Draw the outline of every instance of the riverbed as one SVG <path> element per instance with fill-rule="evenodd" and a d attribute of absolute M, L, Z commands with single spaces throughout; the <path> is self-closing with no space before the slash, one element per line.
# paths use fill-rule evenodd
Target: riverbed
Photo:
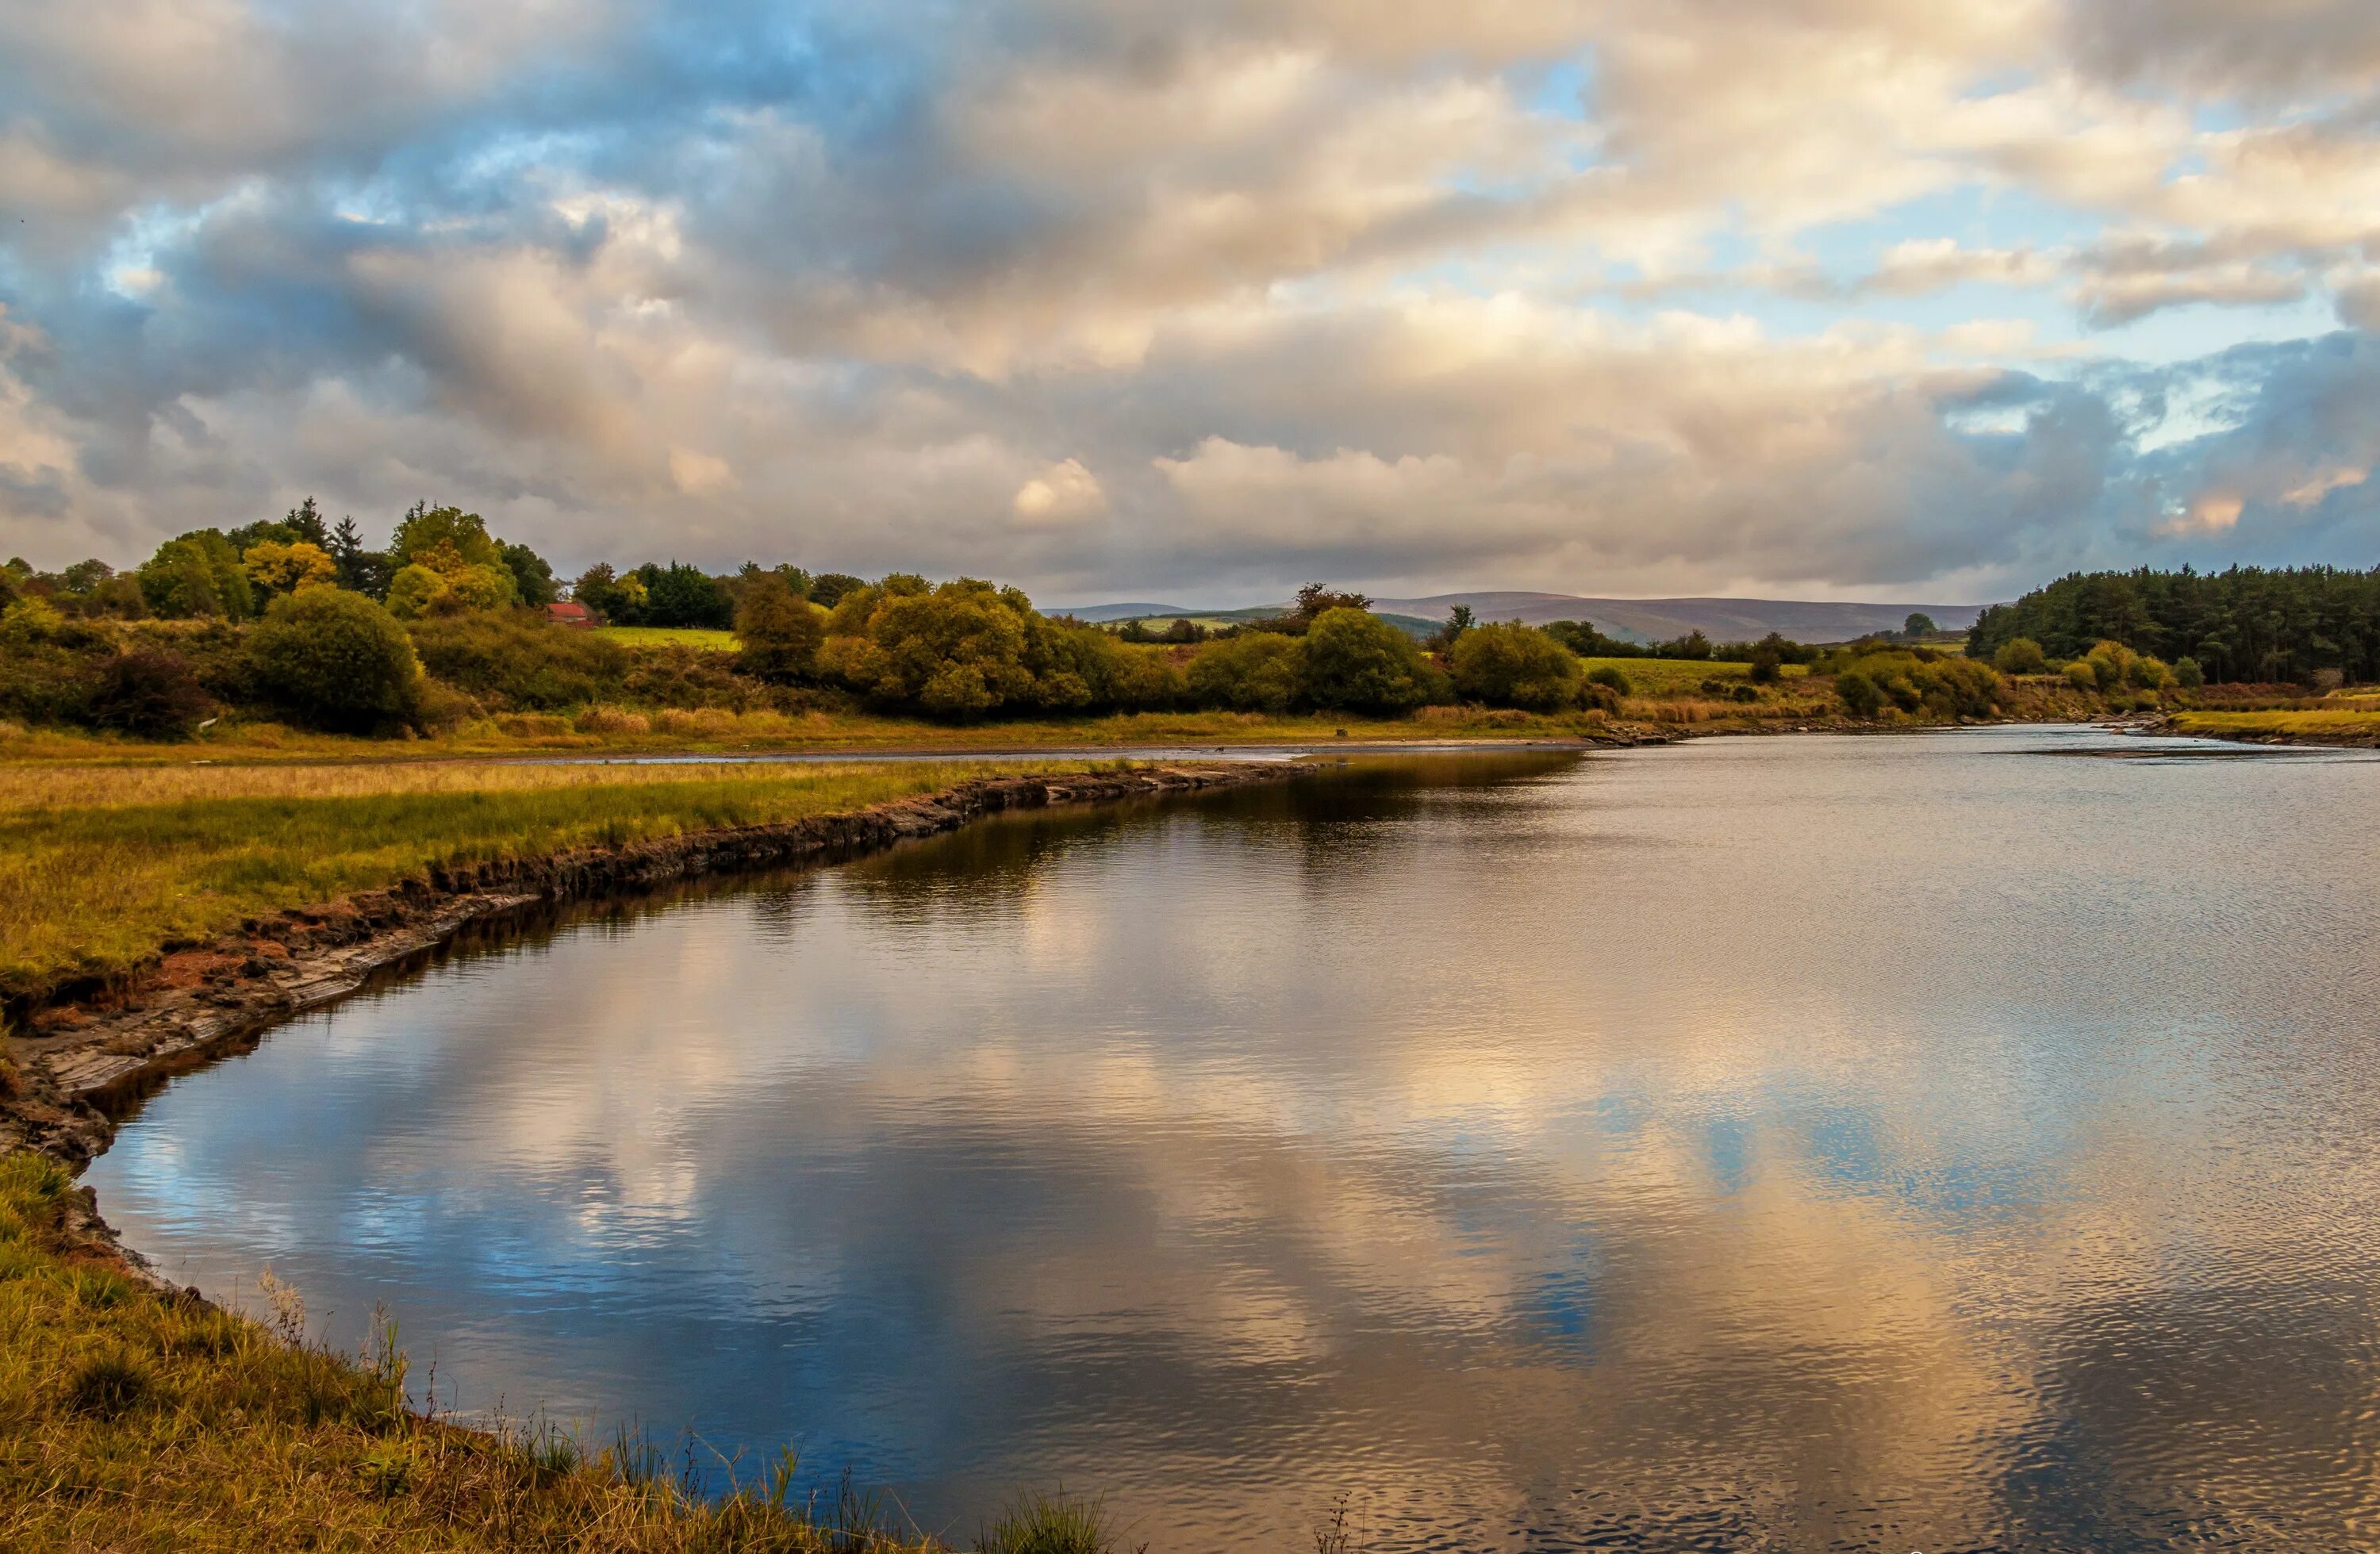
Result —
<path fill-rule="evenodd" d="M 1375 1548 L 1926 1548 L 2371 1547 L 2380 1536 L 2380 761 L 2362 752 L 2254 749 L 2047 728 L 1751 738 L 1583 756 L 1531 751 L 1371 760 L 1282 787 L 1098 811 L 1012 815 L 855 863 L 600 909 L 302 1020 L 152 1098 L 91 1172 L 104 1213 L 171 1277 L 233 1299 L 269 1264 L 332 1342 L 353 1343 L 383 1304 L 442 1403 L 477 1419 L 545 1413 L 603 1443 L 620 1423 L 747 1477 L 792 1445 L 813 1478 L 885 1487 L 918 1524 L 961 1542 L 1020 1489 L 1091 1489 L 1151 1548 L 1311 1548 L 1308 1528 L 1342 1498 Z"/>

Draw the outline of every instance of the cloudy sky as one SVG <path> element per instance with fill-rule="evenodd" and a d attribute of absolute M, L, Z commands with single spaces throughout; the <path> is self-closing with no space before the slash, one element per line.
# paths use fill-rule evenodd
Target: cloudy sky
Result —
<path fill-rule="evenodd" d="M 378 536 L 416 496 L 471 505 L 570 571 L 600 556 L 991 574 L 1058 603 L 1125 597 L 1260 601 L 1311 576 L 1403 593 L 1446 588 L 1987 600 L 2075 565 L 2380 561 L 2380 6 L 2360 0 L 900 0 L 810 6 L 795 0 L 9 0 L 0 7 L 0 553 L 134 561 L 172 532 L 275 513 L 310 492 Z"/>

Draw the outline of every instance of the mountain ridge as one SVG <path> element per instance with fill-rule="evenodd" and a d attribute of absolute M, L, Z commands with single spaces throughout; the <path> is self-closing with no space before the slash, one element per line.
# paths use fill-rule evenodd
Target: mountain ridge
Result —
<path fill-rule="evenodd" d="M 1635 642 L 1666 640 L 1699 630 L 1713 640 L 1755 639 L 1774 631 L 1799 642 L 1841 641 L 1881 631 L 1900 630 L 1909 613 L 1925 613 L 1945 630 L 1968 628 L 1985 606 L 1915 602 L 1796 601 L 1706 596 L 1651 599 L 1612 599 L 1527 590 L 1471 590 L 1406 598 L 1376 597 L 1373 609 L 1382 613 L 1441 620 L 1456 604 L 1467 605 L 1481 622 L 1517 620 L 1532 625 L 1565 619 L 1588 621 L 1610 636 Z M 1087 605 L 1062 612 L 1090 622 L 1191 616 L 1212 619 L 1286 610 L 1286 601 L 1279 605 L 1209 609 L 1135 603 Z"/>

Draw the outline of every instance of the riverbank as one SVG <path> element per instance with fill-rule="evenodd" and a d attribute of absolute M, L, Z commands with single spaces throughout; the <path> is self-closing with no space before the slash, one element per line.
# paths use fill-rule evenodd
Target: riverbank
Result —
<path fill-rule="evenodd" d="M 2160 731 L 2179 735 L 2250 743 L 2362 748 L 2380 747 L 2380 710 L 2355 709 L 2284 709 L 2269 710 L 2183 710 L 2175 711 L 2160 721 Z"/>
<path fill-rule="evenodd" d="M 888 1531 L 889 1509 L 847 1495 L 826 1506 L 798 1498 L 790 1463 L 724 1497 L 702 1493 L 647 1449 L 625 1441 L 595 1452 L 550 1429 L 486 1432 L 455 1427 L 411 1406 L 393 1325 L 378 1351 L 358 1359 L 306 1345 L 302 1305 L 285 1293 L 272 1327 L 164 1284 L 117 1242 L 69 1170 L 106 1147 L 115 1107 L 168 1076 L 252 1041 L 271 1026 L 357 990 L 373 974 L 427 954 L 462 930 L 549 904 L 710 874 L 853 856 L 1006 810 L 1130 799 L 1288 780 L 1309 768 L 1270 762 L 1022 772 L 919 767 L 726 777 L 662 767 L 603 783 L 519 771 L 512 785 L 391 780 L 423 767 L 367 769 L 366 792 L 305 803 L 366 807 L 334 822 L 422 825 L 450 847 L 466 832 L 490 851 L 447 855 L 383 886 L 252 917 L 200 941 L 159 940 L 148 962 L 80 989 L 82 998 L 29 1000 L 0 1077 L 0 1546 L 86 1548 L 924 1549 L 934 1540 Z M 200 838 L 265 815 L 214 808 L 295 801 L 236 790 L 252 774 L 150 771 L 122 810 L 130 832 L 152 839 L 168 818 Z M 1038 1502 L 987 1535 L 987 1546 L 1022 1550 L 1098 1546 L 1033 1539 L 1036 1524 L 1081 1534 L 1097 1517 L 1082 1503 Z M 81 771 L 18 810 L 55 829 L 103 778 Z M 369 829 L 349 837 L 346 868 L 399 869 L 408 856 Z M 558 799 L 577 824 L 520 827 Z M 623 788 L 656 801 L 623 815 Z M 553 844 L 594 826 L 594 844 Z M 613 833 L 631 822 L 657 829 L 633 839 Z"/>

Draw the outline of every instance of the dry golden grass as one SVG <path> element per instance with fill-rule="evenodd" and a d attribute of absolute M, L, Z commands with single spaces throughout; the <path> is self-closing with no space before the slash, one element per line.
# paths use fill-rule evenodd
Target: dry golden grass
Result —
<path fill-rule="evenodd" d="M 2235 738 L 2264 738 L 2360 746 L 2380 743 L 2380 710 L 2323 708 L 2316 710 L 2281 710 L 2258 711 L 2182 710 L 2173 714 L 2176 733 Z"/>

